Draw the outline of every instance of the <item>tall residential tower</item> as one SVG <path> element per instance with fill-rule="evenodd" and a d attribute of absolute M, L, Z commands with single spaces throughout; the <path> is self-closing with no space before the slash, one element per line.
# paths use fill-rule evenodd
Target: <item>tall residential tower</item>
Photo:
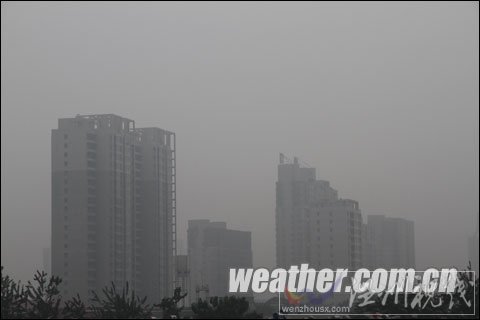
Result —
<path fill-rule="evenodd" d="M 175 134 L 158 128 L 135 129 L 134 121 L 114 115 L 99 115 L 79 116 L 59 120 L 57 129 L 52 130 L 52 273 L 63 278 L 62 295 L 68 297 L 78 294 L 86 298 L 92 289 L 98 291 L 113 282 L 120 288 L 128 281 L 139 295 L 147 295 L 151 301 L 158 301 L 172 291 L 174 278 L 176 227 Z"/>
<path fill-rule="evenodd" d="M 296 157 L 292 163 L 285 162 L 285 158 L 281 153 L 278 168 L 278 180 L 276 184 L 276 254 L 278 267 L 286 268 L 303 263 L 308 263 L 311 267 L 322 268 L 326 267 L 335 268 L 348 268 L 352 270 L 359 268 L 362 264 L 362 217 L 357 201 L 339 198 L 336 190 L 331 187 L 328 181 L 317 180 L 315 168 L 301 167 Z"/>
<path fill-rule="evenodd" d="M 231 294 L 228 289 L 230 268 L 252 268 L 252 251 L 251 232 L 227 229 L 226 222 L 212 222 L 209 220 L 188 220 L 188 250 L 189 290 L 189 302 L 195 302 L 199 298 L 204 298 L 216 296 L 223 297 Z M 237 294 L 250 298 L 250 294 L 241 294 Z"/>
<path fill-rule="evenodd" d="M 414 222 L 403 218 L 387 217 L 383 215 L 368 215 L 368 222 L 366 226 L 371 241 L 367 250 L 369 253 L 369 266 L 372 268 L 383 268 L 387 269 L 396 268 L 415 268 L 415 249 Z"/>

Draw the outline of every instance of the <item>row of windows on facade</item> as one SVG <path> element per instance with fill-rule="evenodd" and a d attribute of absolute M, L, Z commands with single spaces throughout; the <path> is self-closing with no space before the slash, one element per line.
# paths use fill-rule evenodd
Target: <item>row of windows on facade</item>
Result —
<path fill-rule="evenodd" d="M 123 150 L 124 143 L 121 141 L 117 141 L 116 144 L 116 148 L 117 152 L 121 153 Z M 152 147 L 152 148 L 154 152 L 154 156 L 161 151 L 163 152 L 167 152 L 166 148 L 160 147 Z M 96 149 L 97 147 L 97 143 L 95 142 L 88 142 L 86 143 L 87 149 Z M 142 158 L 141 151 L 142 151 L 141 147 L 137 146 L 136 145 L 134 149 L 136 154 L 138 154 L 138 158 Z M 93 138 L 87 134 L 87 139 L 90 140 L 96 140 L 96 137 Z M 68 149 L 68 143 L 64 143 L 64 147 Z M 109 148 L 111 149 L 113 148 L 113 144 L 109 144 Z M 68 139 L 68 135 L 65 134 L 63 138 Z"/>

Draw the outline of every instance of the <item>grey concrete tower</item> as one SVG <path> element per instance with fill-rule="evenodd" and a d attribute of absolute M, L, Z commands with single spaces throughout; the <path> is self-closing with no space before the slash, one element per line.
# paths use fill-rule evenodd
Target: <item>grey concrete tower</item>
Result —
<path fill-rule="evenodd" d="M 52 131 L 52 273 L 63 278 L 62 295 L 68 297 L 78 294 L 86 298 L 92 290 L 99 290 L 113 282 L 120 288 L 128 281 L 139 295 L 148 295 L 151 301 L 156 301 L 170 293 L 173 287 L 176 228 L 175 165 L 175 134 L 158 128 L 136 129 L 134 121 L 114 115 L 99 115 L 79 116 L 59 120 L 58 128 Z"/>
<path fill-rule="evenodd" d="M 276 258 L 278 267 L 286 268 L 303 263 L 307 263 L 312 267 L 322 268 L 327 267 L 335 268 L 337 267 L 353 269 L 359 268 L 362 262 L 362 216 L 357 202 L 349 199 L 339 199 L 336 190 L 331 187 L 329 181 L 317 180 L 315 168 L 301 167 L 297 158 L 290 162 L 281 153 L 278 168 L 278 179 L 276 185 Z"/>

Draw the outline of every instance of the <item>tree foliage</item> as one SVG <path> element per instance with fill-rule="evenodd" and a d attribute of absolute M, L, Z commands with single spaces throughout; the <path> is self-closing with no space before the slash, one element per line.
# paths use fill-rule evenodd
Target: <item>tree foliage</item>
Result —
<path fill-rule="evenodd" d="M 1 319 L 12 319 L 25 318 L 27 309 L 27 295 L 24 287 L 20 282 L 16 283 L 12 278 L 7 275 L 4 275 L 2 265 L 1 270 Z"/>
<path fill-rule="evenodd" d="M 39 319 L 57 318 L 59 314 L 61 299 L 59 296 L 59 291 L 58 287 L 62 281 L 59 277 L 51 276 L 50 279 L 44 271 L 37 271 L 34 277 L 34 282 L 28 281 L 26 288 L 28 306 L 27 314 L 29 318 L 41 318 Z"/>
<path fill-rule="evenodd" d="M 78 293 L 77 296 L 72 298 L 72 299 L 65 302 L 64 307 L 62 311 L 62 314 L 64 318 L 75 319 L 81 319 L 85 318 L 86 311 L 86 307 L 84 302 L 83 302 L 80 297 Z"/>
<path fill-rule="evenodd" d="M 36 271 L 33 282 L 29 280 L 26 286 L 20 284 L 20 282 L 16 283 L 12 278 L 3 275 L 3 268 L 2 266 L 1 287 L 1 314 L 2 318 L 40 318 L 49 319 L 59 317 L 61 299 L 59 295 L 59 291 L 58 287 L 62 280 L 58 277 L 48 277 L 45 272 Z"/>
<path fill-rule="evenodd" d="M 130 290 L 128 281 L 121 291 L 117 293 L 117 289 L 114 283 L 112 282 L 110 287 L 105 287 L 102 291 L 103 295 L 99 296 L 96 292 L 92 292 L 93 296 L 92 301 L 93 303 L 92 308 L 96 318 L 109 319 L 121 318 L 124 319 L 134 319 L 147 318 L 151 317 L 153 307 L 146 303 L 147 298 L 146 296 L 142 299 L 135 295 L 135 290 Z"/>
<path fill-rule="evenodd" d="M 163 298 L 160 304 L 156 305 L 160 307 L 163 311 L 163 317 L 166 318 L 170 318 L 174 317 L 178 318 L 180 315 L 181 310 L 182 312 L 183 307 L 178 307 L 178 303 L 182 300 L 187 296 L 187 293 L 182 294 L 180 289 L 182 288 L 179 287 L 175 288 L 173 297 L 171 297 Z"/>
<path fill-rule="evenodd" d="M 59 277 L 51 276 L 49 278 L 45 272 L 36 271 L 33 281 L 28 281 L 25 286 L 19 282 L 15 282 L 10 276 L 4 275 L 2 266 L 1 271 L 1 319 L 23 319 L 27 318 L 36 319 L 46 319 L 65 318 L 82 319 L 86 317 L 87 309 L 86 305 L 78 294 L 70 300 L 65 301 L 62 308 L 62 298 L 60 294 L 59 286 L 62 281 Z M 146 302 L 146 297 L 142 299 L 135 295 L 134 291 L 129 289 L 128 282 L 119 294 L 112 282 L 112 286 L 104 288 L 101 295 L 93 292 L 92 309 L 96 318 L 129 318 L 129 319 L 150 317 L 152 308 Z"/>
<path fill-rule="evenodd" d="M 192 310 L 195 314 L 197 318 L 204 319 L 218 319 L 253 318 L 257 318 L 261 316 L 255 313 L 246 313 L 249 309 L 249 302 L 243 297 L 228 296 L 226 297 L 213 297 L 208 300 L 199 299 L 197 303 L 192 303 Z"/>

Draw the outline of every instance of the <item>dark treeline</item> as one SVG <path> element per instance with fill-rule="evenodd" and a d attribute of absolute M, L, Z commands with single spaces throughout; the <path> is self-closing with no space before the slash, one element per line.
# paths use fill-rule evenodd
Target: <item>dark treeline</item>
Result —
<path fill-rule="evenodd" d="M 121 290 L 112 283 L 109 287 L 103 288 L 100 293 L 92 292 L 92 296 L 87 303 L 82 300 L 79 295 L 68 300 L 63 300 L 59 288 L 62 278 L 54 276 L 49 276 L 44 272 L 37 271 L 32 281 L 22 284 L 4 274 L 2 266 L 1 271 L 1 319 L 86 319 L 90 318 L 109 319 L 129 319 L 152 318 L 159 316 L 163 318 L 180 318 L 187 315 L 182 313 L 183 308 L 179 306 L 188 293 L 182 293 L 180 288 L 175 289 L 172 296 L 163 299 L 157 304 L 147 304 L 147 297 L 138 297 L 127 283 Z M 459 272 L 458 276 L 461 286 L 453 294 L 434 294 L 430 299 L 431 303 L 420 306 L 413 310 L 401 303 L 382 303 L 382 298 L 378 296 L 373 297 L 370 304 L 362 307 L 357 300 L 353 306 L 351 314 L 374 314 L 378 315 L 401 314 L 406 318 L 412 313 L 431 314 L 440 314 L 445 315 L 435 317 L 418 315 L 414 318 L 450 318 L 454 315 L 459 318 L 478 318 L 479 310 L 478 295 L 479 278 L 474 278 L 469 265 L 468 272 Z M 201 319 L 252 318 L 262 318 L 262 314 L 251 311 L 251 307 L 248 301 L 242 297 L 228 296 L 230 297 L 214 297 L 204 300 L 200 299 L 191 305 L 190 317 Z M 346 318 L 362 318 L 362 316 L 352 316 L 342 315 Z M 404 301 L 404 295 L 400 294 L 399 301 Z M 279 318 L 278 314 L 273 314 L 273 318 Z"/>
<path fill-rule="evenodd" d="M 28 281 L 26 285 L 17 282 L 9 276 L 4 274 L 2 265 L 1 272 L 1 319 L 80 319 L 89 318 L 112 319 L 131 319 L 152 318 L 156 310 L 164 318 L 180 318 L 183 307 L 178 307 L 179 303 L 186 297 L 187 293 L 182 293 L 180 288 L 175 289 L 172 297 L 165 298 L 157 304 L 151 305 L 147 303 L 147 297 L 140 297 L 136 295 L 134 290 L 131 290 L 128 283 L 120 290 L 113 283 L 108 287 L 103 288 L 100 293 L 93 292 L 88 304 L 82 300 L 79 295 L 63 302 L 59 288 L 62 278 L 54 276 L 49 276 L 44 272 L 37 271 L 32 282 Z M 262 318 L 261 314 L 249 313 L 249 304 L 246 298 L 231 297 L 213 297 L 207 300 L 200 300 L 192 305 L 192 311 L 195 318 Z"/>

